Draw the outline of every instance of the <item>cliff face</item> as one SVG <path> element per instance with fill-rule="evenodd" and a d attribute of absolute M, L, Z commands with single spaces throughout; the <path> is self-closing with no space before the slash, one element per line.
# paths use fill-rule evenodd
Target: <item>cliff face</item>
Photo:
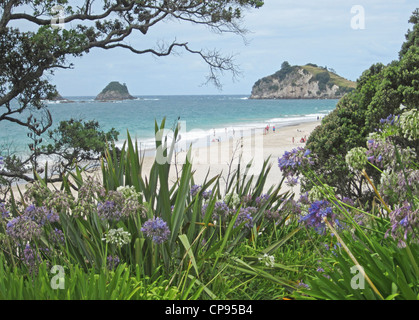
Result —
<path fill-rule="evenodd" d="M 101 93 L 96 96 L 95 100 L 103 101 L 122 100 L 131 99 L 135 99 L 135 97 L 131 96 L 128 91 L 127 87 L 124 83 L 123 85 L 118 82 L 115 81 L 110 83 L 103 89 Z"/>
<path fill-rule="evenodd" d="M 283 62 L 281 70 L 274 74 L 263 78 L 257 81 L 252 88 L 251 99 L 339 99 L 346 93 L 351 91 L 355 88 L 356 84 L 339 76 L 335 73 L 331 72 L 324 68 L 311 64 L 304 66 L 290 66 L 287 62 Z"/>

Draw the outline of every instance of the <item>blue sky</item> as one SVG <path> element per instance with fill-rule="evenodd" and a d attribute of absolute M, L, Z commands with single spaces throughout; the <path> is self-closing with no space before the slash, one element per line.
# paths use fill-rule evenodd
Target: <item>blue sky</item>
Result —
<path fill-rule="evenodd" d="M 246 11 L 242 25 L 251 31 L 246 35 L 246 42 L 239 36 L 232 34 L 216 34 L 203 27 L 175 21 L 174 20 L 157 25 L 144 36 L 129 39 L 132 45 L 142 48 L 154 47 L 160 42 L 187 41 L 192 49 L 216 49 L 227 55 L 233 54 L 242 76 L 234 80 L 229 72 L 220 78 L 224 88 L 221 92 L 211 84 L 202 85 L 209 69 L 198 56 L 180 51 L 178 55 L 160 58 L 149 55 L 136 55 L 123 49 L 107 50 L 96 49 L 81 58 L 71 59 L 75 67 L 71 70 L 58 70 L 51 79 L 63 96 L 96 96 L 111 80 L 126 83 L 131 94 L 136 95 L 224 94 L 238 94 L 249 95 L 254 82 L 279 70 L 282 62 L 286 60 L 293 65 L 300 65 L 311 63 L 332 68 L 343 77 L 355 81 L 365 69 L 378 62 L 386 64 L 396 59 L 407 30 L 413 26 L 407 22 L 418 3 L 412 0 L 368 0 L 356 2 L 337 0 L 293 0 L 266 0 L 263 8 L 256 10 Z M 363 7 L 365 15 L 365 29 L 355 29 L 350 26 L 355 17 L 356 13 L 351 13 L 351 8 L 357 4 Z"/>

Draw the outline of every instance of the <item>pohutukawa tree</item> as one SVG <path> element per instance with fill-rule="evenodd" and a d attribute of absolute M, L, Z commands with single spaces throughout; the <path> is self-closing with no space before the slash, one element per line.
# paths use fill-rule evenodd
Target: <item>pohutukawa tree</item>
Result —
<path fill-rule="evenodd" d="M 232 56 L 224 56 L 218 50 L 208 51 L 195 48 L 187 42 L 174 41 L 154 48 L 140 48 L 131 46 L 128 40 L 134 37 L 145 37 L 150 28 L 169 19 L 188 22 L 194 25 L 203 25 L 218 33 L 230 32 L 243 36 L 247 31 L 241 27 L 242 14 L 244 9 L 260 8 L 264 1 L 248 0 L 107 0 L 98 2 L 87 0 L 77 2 L 77 6 L 72 6 L 71 1 L 61 0 L 38 0 L 34 1 L 18 0 L 2 0 L 0 6 L 0 121 L 8 121 L 28 128 L 34 136 L 41 136 L 52 124 L 51 116 L 46 106 L 42 103 L 42 99 L 49 98 L 56 94 L 56 88 L 46 78 L 53 74 L 54 70 L 72 68 L 72 64 L 68 62 L 68 58 L 82 56 L 94 48 L 101 48 L 107 50 L 115 48 L 123 48 L 137 54 L 150 54 L 161 57 L 170 55 L 180 50 L 200 56 L 209 67 L 208 81 L 220 86 L 219 76 L 225 72 L 231 72 L 233 76 L 237 76 L 237 69 Z M 23 22 L 33 31 L 22 31 L 18 28 Z M 29 116 L 22 117 L 22 113 Z"/>

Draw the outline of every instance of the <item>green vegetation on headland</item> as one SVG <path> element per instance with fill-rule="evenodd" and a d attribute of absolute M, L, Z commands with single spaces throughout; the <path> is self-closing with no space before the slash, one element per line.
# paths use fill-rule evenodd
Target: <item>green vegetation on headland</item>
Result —
<path fill-rule="evenodd" d="M 336 74 L 335 70 L 309 63 L 303 66 L 292 66 L 286 61 L 281 64 L 281 69 L 275 73 L 271 75 L 258 80 L 253 86 L 252 91 L 251 98 L 256 99 L 313 99 L 324 98 L 335 99 L 340 98 L 345 94 L 354 90 L 356 86 L 356 83 L 348 80 Z"/>
<path fill-rule="evenodd" d="M 258 175 L 248 175 L 244 167 L 238 166 L 224 182 L 220 176 L 208 177 L 200 186 L 194 182 L 193 163 L 186 159 L 173 186 L 169 186 L 169 169 L 180 127 L 174 126 L 172 143 L 156 139 L 157 155 L 153 166 L 144 179 L 141 152 L 130 136 L 120 153 L 108 144 L 118 133 L 100 133 L 96 122 L 74 121 L 56 131 L 56 146 L 69 153 L 81 137 L 105 149 L 100 161 L 102 173 L 100 180 L 84 176 L 84 168 L 75 162 L 74 170 L 64 172 L 62 187 L 57 190 L 48 185 L 48 167 L 43 173 L 35 172 L 36 180 L 26 191 L 10 193 L 8 199 L 0 205 L 0 299 L 238 299 L 242 300 L 279 299 L 361 299 L 419 300 L 419 149 L 419 9 L 410 20 L 414 25 L 400 51 L 399 59 L 386 66 L 376 63 L 358 79 L 356 89 L 341 99 L 336 110 L 328 116 L 309 138 L 306 147 L 285 152 L 277 161 L 283 177 L 264 193 L 266 178 L 272 168 L 267 159 Z M 299 198 L 290 191 L 283 191 L 282 184 L 296 185 L 302 181 L 302 192 Z M 8 169 L 13 162 L 7 157 L 0 159 L 0 164 Z M 164 119 L 160 125 L 155 123 L 156 134 L 166 128 Z"/>

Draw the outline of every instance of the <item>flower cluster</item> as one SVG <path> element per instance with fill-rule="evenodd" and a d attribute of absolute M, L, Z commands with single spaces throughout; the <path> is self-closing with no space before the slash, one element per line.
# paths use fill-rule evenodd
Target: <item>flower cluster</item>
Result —
<path fill-rule="evenodd" d="M 120 186 L 115 190 L 121 193 L 125 198 L 126 199 L 134 198 L 138 199 L 144 195 L 140 192 L 138 192 L 136 191 L 134 186 Z"/>
<path fill-rule="evenodd" d="M 356 171 L 360 171 L 364 169 L 367 163 L 367 154 L 366 156 L 367 149 L 363 147 L 358 147 L 351 149 L 346 155 L 345 160 L 350 169 L 356 172 Z"/>
<path fill-rule="evenodd" d="M 390 213 L 391 228 L 386 231 L 386 238 L 390 233 L 393 239 L 399 239 L 399 246 L 403 248 L 406 244 L 405 242 L 408 238 L 410 234 L 414 239 L 415 233 L 419 228 L 419 209 L 414 210 L 410 204 L 406 200 L 402 206 L 398 207 Z"/>
<path fill-rule="evenodd" d="M 302 205 L 309 205 L 311 204 L 309 198 L 309 192 L 307 192 L 309 191 L 305 192 L 301 194 L 299 200 L 298 198 L 298 202 Z"/>
<path fill-rule="evenodd" d="M 231 213 L 231 209 L 228 207 L 226 203 L 222 201 L 219 201 L 214 204 L 214 208 L 212 214 L 212 220 L 216 220 L 220 219 L 224 221 L 229 217 Z M 205 216 L 207 212 L 208 206 L 209 205 L 205 204 L 202 209 L 202 214 L 203 218 Z"/>
<path fill-rule="evenodd" d="M 207 200 L 210 199 L 211 195 L 212 197 L 212 190 L 207 190 L 209 191 L 203 191 L 202 194 L 203 199 Z"/>
<path fill-rule="evenodd" d="M 380 119 L 380 124 L 384 124 L 391 125 L 391 126 L 397 124 L 399 119 L 400 119 L 400 115 L 398 116 L 391 114 L 386 118 L 384 119 Z"/>
<path fill-rule="evenodd" d="M 28 244 L 27 243 L 22 253 L 21 261 L 25 264 L 28 269 L 29 274 L 36 274 L 38 270 L 39 265 L 42 261 L 42 260 L 35 248 L 33 248 Z"/>
<path fill-rule="evenodd" d="M 36 181 L 31 184 L 26 185 L 26 190 L 24 194 L 24 198 L 25 202 L 30 203 L 34 203 L 39 206 L 43 206 L 42 205 L 46 199 L 50 196 L 50 190 L 39 182 L 40 181 Z"/>
<path fill-rule="evenodd" d="M 243 224 L 245 228 L 250 229 L 253 227 L 253 219 L 252 214 L 254 214 L 257 210 L 256 208 L 252 207 L 248 207 L 244 208 L 241 208 L 233 227 L 235 228 Z"/>
<path fill-rule="evenodd" d="M 9 209 L 8 211 L 4 203 L 0 203 L 0 217 L 3 219 L 8 219 L 10 215 Z"/>
<path fill-rule="evenodd" d="M 89 176 L 80 188 L 78 192 L 78 196 L 77 203 L 73 211 L 74 214 L 77 215 L 85 216 L 89 213 L 97 209 L 97 199 L 104 199 L 106 195 L 106 190 L 100 183 L 100 182 Z"/>
<path fill-rule="evenodd" d="M 390 137 L 383 137 L 377 133 L 370 134 L 367 143 L 367 149 L 365 153 L 368 161 L 373 164 L 380 168 L 386 168 L 390 167 L 393 168 L 397 167 L 397 153 L 398 153 L 402 162 L 407 165 L 413 161 L 415 161 L 416 155 L 412 149 L 408 147 L 402 149 L 398 147 L 397 152 L 395 146 Z"/>
<path fill-rule="evenodd" d="M 327 200 L 327 199 L 326 195 L 335 194 L 336 190 L 337 189 L 326 184 L 319 186 L 316 185 L 312 187 L 312 188 L 308 193 L 308 198 L 310 202 L 313 202 L 317 200 Z"/>
<path fill-rule="evenodd" d="M 46 209 L 45 207 L 37 207 L 33 205 L 29 205 L 26 209 L 23 214 L 19 216 L 14 218 L 7 223 L 6 228 L 6 232 L 8 235 L 16 240 L 27 241 L 38 238 L 41 236 L 44 226 L 46 222 L 53 223 L 59 221 L 59 217 L 54 211 Z"/>
<path fill-rule="evenodd" d="M 260 196 L 255 199 L 256 206 L 259 208 L 266 204 L 269 200 L 270 196 L 269 194 L 264 194 Z"/>
<path fill-rule="evenodd" d="M 29 205 L 25 210 L 24 215 L 28 217 L 42 226 L 48 221 L 50 223 L 59 222 L 59 216 L 55 211 L 44 206 L 40 207 L 36 207 L 35 205 Z"/>
<path fill-rule="evenodd" d="M 409 169 L 405 169 L 403 173 L 402 171 L 397 172 L 391 169 L 387 169 L 382 172 L 380 179 L 380 183 L 379 190 L 385 200 L 390 204 L 394 204 L 399 202 L 399 199 L 406 199 L 410 192 L 412 195 L 419 196 L 419 170 Z"/>
<path fill-rule="evenodd" d="M 333 209 L 328 201 L 324 200 L 319 200 L 314 202 L 313 202 L 308 210 L 308 214 L 302 217 L 299 221 L 305 223 L 309 227 L 313 227 L 318 233 L 323 234 L 325 227 L 325 223 L 324 219 L 328 219 L 332 225 L 333 221 L 338 224 L 338 222 L 335 218 L 335 214 L 333 213 Z"/>
<path fill-rule="evenodd" d="M 235 209 L 236 208 L 240 205 L 240 200 L 241 200 L 238 194 L 234 193 L 227 193 L 224 198 L 224 202 L 231 208 Z"/>
<path fill-rule="evenodd" d="M 285 151 L 284 155 L 280 158 L 278 158 L 278 165 L 281 171 L 287 179 L 287 185 L 293 186 L 297 184 L 299 175 L 304 168 L 310 165 L 314 164 L 313 158 L 310 156 L 311 152 L 309 149 L 305 149 L 301 147 L 298 147 L 289 152 L 290 151 Z"/>
<path fill-rule="evenodd" d="M 122 215 L 122 208 L 121 208 L 113 201 L 107 200 L 102 203 L 98 203 L 97 207 L 97 211 L 98 215 L 102 220 L 113 221 L 118 221 L 121 219 Z"/>
<path fill-rule="evenodd" d="M 264 216 L 268 221 L 275 222 L 279 222 L 278 220 L 280 219 L 281 215 L 280 211 L 278 210 L 273 210 L 269 209 L 264 211 Z"/>
<path fill-rule="evenodd" d="M 253 196 L 250 194 L 246 195 L 243 195 L 241 198 L 241 202 L 246 208 L 246 206 L 250 206 L 250 204 L 251 204 L 253 200 Z"/>
<path fill-rule="evenodd" d="M 117 267 L 120 263 L 120 258 L 117 256 L 113 256 L 109 255 L 107 258 L 107 266 L 108 270 L 112 270 L 111 271 L 117 268 Z"/>
<path fill-rule="evenodd" d="M 54 228 L 54 230 L 49 234 L 48 239 L 50 243 L 59 246 L 59 245 L 63 245 L 65 244 L 65 240 L 63 231 L 56 228 Z"/>
<path fill-rule="evenodd" d="M 192 185 L 190 191 L 190 193 L 193 199 L 202 189 L 202 186 L 200 185 Z M 205 200 L 209 200 L 212 195 L 212 190 L 208 190 L 206 191 L 202 191 L 202 198 Z"/>
<path fill-rule="evenodd" d="M 419 139 L 419 111 L 416 109 L 412 109 L 410 110 L 405 112 L 400 116 L 399 123 L 404 137 L 409 140 L 411 141 Z"/>
<path fill-rule="evenodd" d="M 158 217 L 154 217 L 153 219 L 150 219 L 146 221 L 141 229 L 142 232 L 154 242 L 157 244 L 160 244 L 164 242 L 168 239 L 170 235 L 170 231 L 165 221 Z"/>
<path fill-rule="evenodd" d="M 73 196 L 66 193 L 67 192 L 53 191 L 55 192 L 50 192 L 43 203 L 43 205 L 49 208 L 53 208 L 58 212 L 64 212 L 66 211 L 73 206 L 74 202 L 74 200 Z"/>
<path fill-rule="evenodd" d="M 98 203 L 97 208 L 98 216 L 103 220 L 114 221 L 118 221 L 122 219 L 128 218 L 130 216 L 136 215 L 138 211 L 143 211 L 144 207 L 139 201 L 136 195 L 132 195 L 126 198 L 123 192 L 119 191 L 109 191 L 103 201 Z"/>
<path fill-rule="evenodd" d="M 131 234 L 128 232 L 123 230 L 123 228 L 119 228 L 117 229 L 110 229 L 103 239 L 102 240 L 107 242 L 105 243 L 109 243 L 117 245 L 115 246 L 121 247 L 124 245 L 129 243 L 131 239 L 130 240 Z"/>
<path fill-rule="evenodd" d="M 40 236 L 42 231 L 41 227 L 35 222 L 23 216 L 14 218 L 7 223 L 6 229 L 6 233 L 12 238 L 19 241 L 19 240 L 24 241 L 29 241 Z"/>
<path fill-rule="evenodd" d="M 258 260 L 262 263 L 263 263 L 268 267 L 274 267 L 275 261 L 275 260 L 274 256 L 270 255 L 269 255 L 265 253 L 263 256 L 264 257 L 259 257 Z"/>
<path fill-rule="evenodd" d="M 192 185 L 190 191 L 190 193 L 193 199 L 197 194 L 198 194 L 202 187 L 200 186 L 202 185 Z"/>
<path fill-rule="evenodd" d="M 287 216 L 292 219 L 301 215 L 301 210 L 302 212 L 300 201 L 296 201 L 292 199 L 285 199 L 287 200 L 283 201 L 280 208 L 281 216 Z M 293 221 L 291 220 L 286 220 L 289 221 Z"/>

